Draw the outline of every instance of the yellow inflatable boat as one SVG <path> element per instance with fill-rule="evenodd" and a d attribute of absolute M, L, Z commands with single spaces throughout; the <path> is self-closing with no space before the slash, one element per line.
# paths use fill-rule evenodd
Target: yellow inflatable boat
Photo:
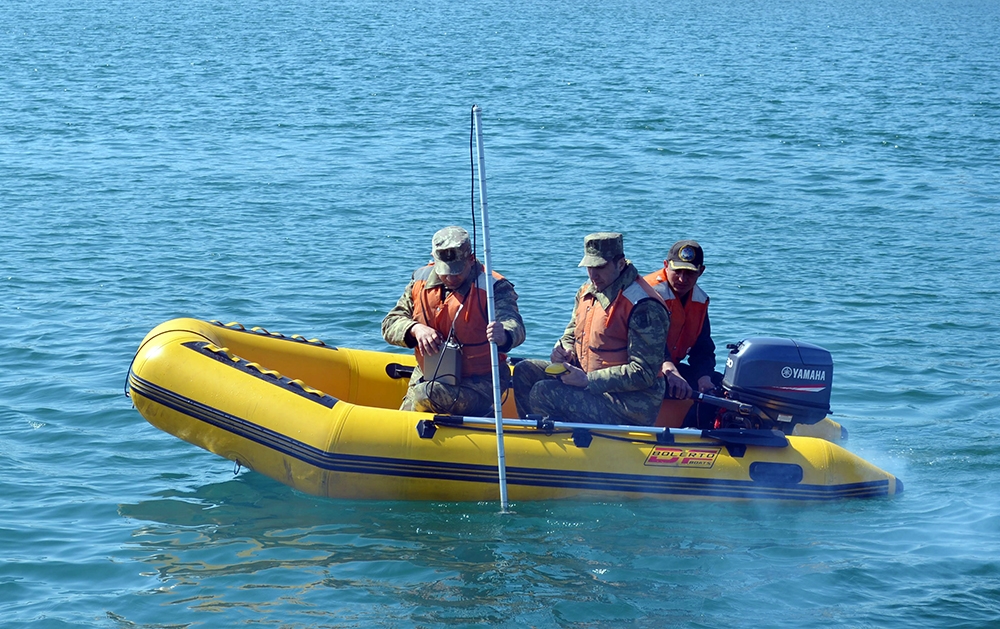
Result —
<path fill-rule="evenodd" d="M 153 426 L 304 492 L 325 497 L 402 500 L 493 501 L 499 498 L 495 420 L 398 411 L 414 358 L 409 355 L 331 347 L 318 340 L 194 319 L 175 319 L 154 328 L 142 342 L 128 373 L 128 389 L 135 407 Z M 614 500 L 649 497 L 681 499 L 754 499 L 812 501 L 893 495 L 902 491 L 902 482 L 829 440 L 768 430 L 733 428 L 705 430 L 573 424 L 569 422 L 504 419 L 507 487 L 510 501 L 558 499 Z M 516 417 L 509 391 L 504 401 L 504 417 Z"/>

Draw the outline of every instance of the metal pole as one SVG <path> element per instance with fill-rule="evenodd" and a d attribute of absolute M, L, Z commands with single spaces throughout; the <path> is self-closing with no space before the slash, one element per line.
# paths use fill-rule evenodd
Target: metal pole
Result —
<path fill-rule="evenodd" d="M 484 260 L 487 294 L 487 314 L 490 322 L 495 321 L 495 309 L 492 276 L 491 250 L 486 191 L 486 180 L 481 117 L 481 111 L 478 105 L 473 105 L 473 111 L 475 124 L 480 198 L 484 248 Z M 501 389 L 499 373 L 499 352 L 495 342 L 490 342 L 491 354 L 495 421 L 497 439 L 498 467 L 501 507 L 503 513 L 508 512 L 508 507 L 503 430 L 503 421 L 501 403 Z"/>

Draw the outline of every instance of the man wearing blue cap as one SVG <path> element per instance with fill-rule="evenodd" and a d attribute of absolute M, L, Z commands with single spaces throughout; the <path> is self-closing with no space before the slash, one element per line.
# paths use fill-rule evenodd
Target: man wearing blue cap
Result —
<path fill-rule="evenodd" d="M 716 362 L 715 345 L 711 338 L 711 327 L 708 315 L 709 296 L 696 284 L 705 270 L 703 249 L 695 240 L 679 240 L 672 246 L 664 263 L 664 268 L 648 275 L 644 278 L 663 299 L 670 315 L 670 327 L 667 339 L 666 355 L 660 372 L 666 382 L 665 395 L 670 398 L 683 399 L 691 397 L 693 391 L 710 392 L 722 378 L 715 370 Z M 687 424 L 695 416 L 690 414 Z"/>

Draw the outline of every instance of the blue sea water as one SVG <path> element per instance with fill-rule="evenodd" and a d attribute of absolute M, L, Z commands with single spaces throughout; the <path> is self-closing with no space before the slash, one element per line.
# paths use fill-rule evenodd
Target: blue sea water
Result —
<path fill-rule="evenodd" d="M 0 597 L 3 627 L 661 627 L 992 627 L 1000 625 L 1000 389 L 997 310 L 1000 303 L 1000 4 L 988 0 L 556 2 L 206 1 L 156 3 L 0 1 Z M 791 337 L 827 347 L 835 358 L 834 416 L 851 431 L 850 449 L 902 479 L 907 491 L 894 499 L 788 506 L 691 502 L 523 503 L 502 517 L 495 504 L 349 502 L 308 497 L 154 429 L 132 408 L 122 389 L 130 359 L 147 330 L 177 315 L 236 321 L 352 347 L 384 349 L 378 326 L 413 269 L 426 261 L 432 231 L 452 222 L 470 227 L 469 118 L 474 102 L 483 108 L 494 265 L 515 282 L 529 333 L 519 355 L 545 356 L 570 314 L 583 235 L 598 230 L 622 230 L 628 254 L 643 272 L 655 270 L 674 239 L 692 237 L 705 245 L 714 337 L 720 346 L 757 334 Z"/>

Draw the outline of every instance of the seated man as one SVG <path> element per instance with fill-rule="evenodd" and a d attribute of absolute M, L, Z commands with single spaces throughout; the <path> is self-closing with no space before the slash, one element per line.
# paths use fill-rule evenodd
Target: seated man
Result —
<path fill-rule="evenodd" d="M 486 416 L 493 414 L 493 387 L 490 342 L 498 345 L 502 391 L 508 387 L 510 376 L 504 353 L 523 342 L 525 335 L 524 326 L 517 307 L 517 296 L 511 283 L 495 272 L 487 279 L 483 266 L 474 258 L 468 232 L 461 227 L 450 226 L 435 233 L 432 240 L 432 262 L 416 270 L 395 307 L 386 315 L 381 326 L 384 339 L 390 344 L 414 348 L 418 364 L 413 373 L 400 409 L 459 415 Z M 460 374 L 425 373 L 425 363 L 444 349 L 448 340 L 460 346 Z M 495 321 L 487 321 L 487 281 L 493 282 Z"/>
<path fill-rule="evenodd" d="M 585 254 L 579 266 L 587 267 L 589 279 L 577 292 L 572 319 L 550 355 L 553 363 L 562 363 L 567 372 L 557 377 L 547 378 L 545 374 L 546 361 L 524 360 L 515 365 L 513 378 L 516 404 L 521 418 L 530 413 L 559 417 L 565 421 L 590 423 L 652 425 L 656 418 L 663 394 L 664 380 L 659 376 L 669 321 L 663 302 L 641 277 L 623 254 L 622 234 L 602 232 L 588 235 L 585 239 Z"/>
<path fill-rule="evenodd" d="M 667 337 L 666 356 L 661 368 L 661 374 L 666 380 L 665 395 L 670 398 L 683 399 L 690 398 L 694 390 L 705 393 L 713 390 L 721 380 L 721 374 L 715 372 L 716 359 L 714 343 L 711 338 L 711 328 L 708 316 L 709 297 L 696 283 L 705 270 L 703 248 L 694 240 L 680 240 L 672 246 L 661 270 L 648 275 L 644 278 L 663 299 L 670 314 L 670 325 Z M 685 421 L 685 425 L 694 425 L 694 412 Z M 687 364 L 681 362 L 686 356 Z"/>

